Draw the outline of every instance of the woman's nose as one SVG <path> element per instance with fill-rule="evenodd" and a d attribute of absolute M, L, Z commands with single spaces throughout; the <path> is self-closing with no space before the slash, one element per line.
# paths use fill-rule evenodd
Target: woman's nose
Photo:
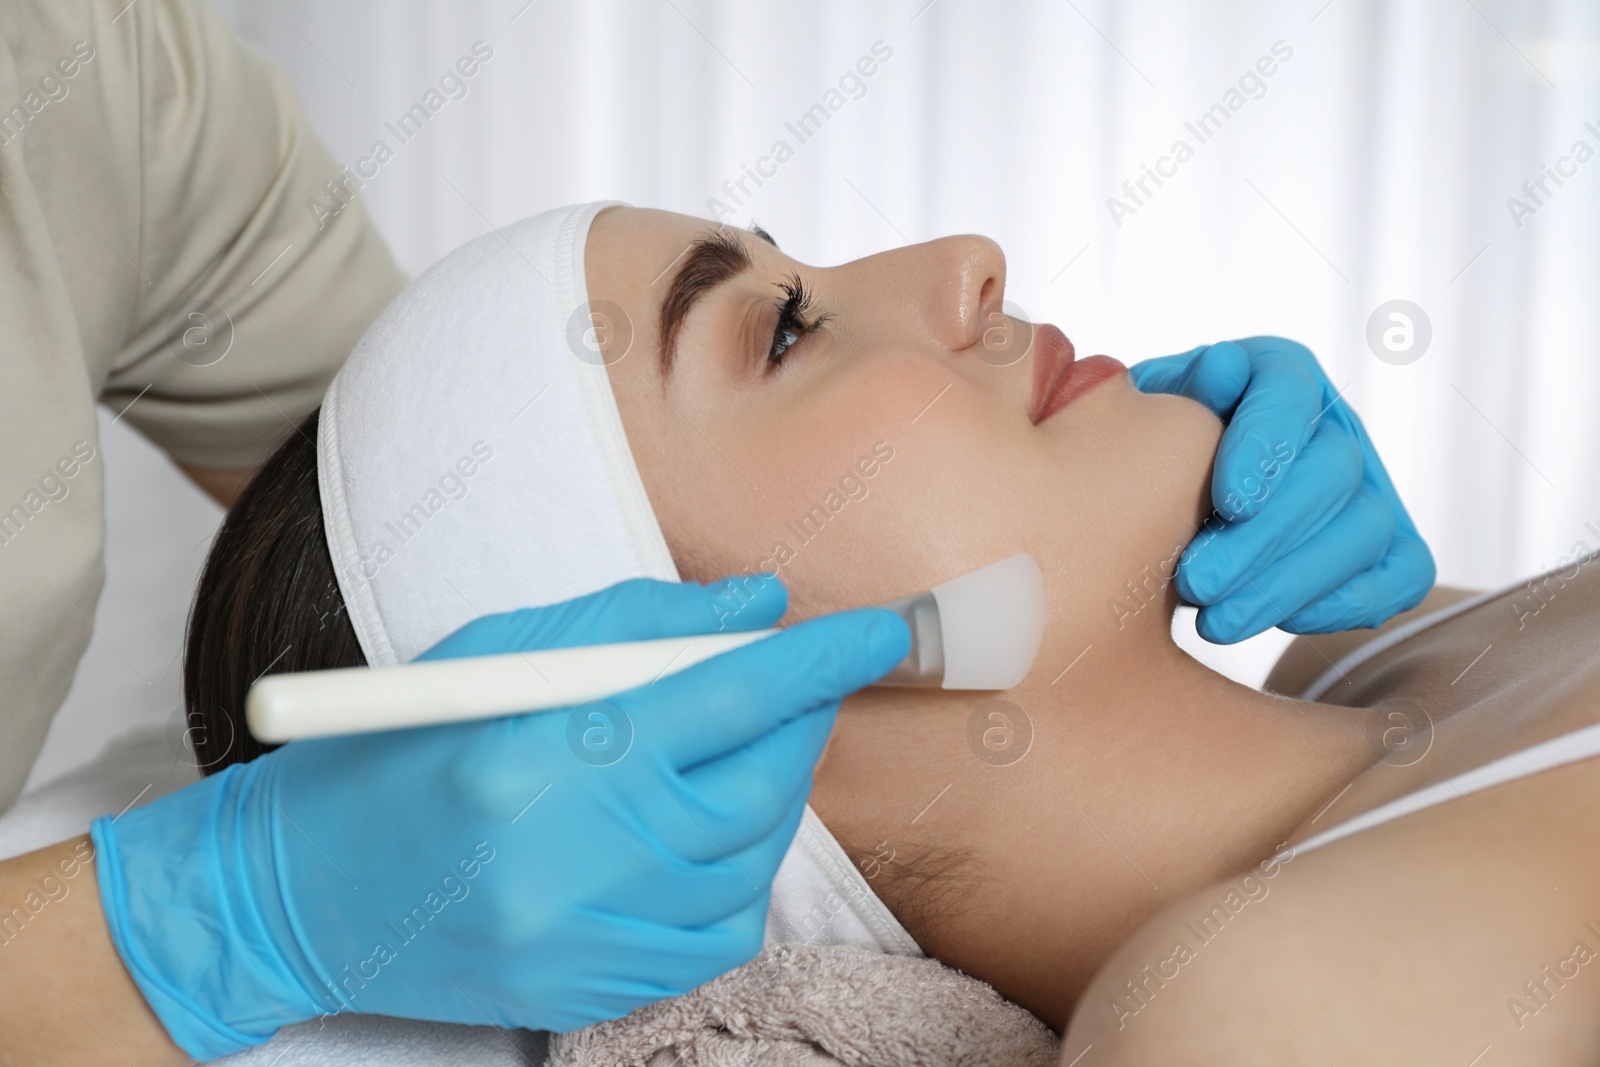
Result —
<path fill-rule="evenodd" d="M 927 290 L 925 313 L 929 328 L 937 341 L 952 351 L 963 350 L 985 339 L 985 331 L 993 326 L 1002 308 L 1006 270 L 1004 253 L 995 241 L 975 234 L 939 238 L 915 248 L 933 269 L 932 283 Z"/>

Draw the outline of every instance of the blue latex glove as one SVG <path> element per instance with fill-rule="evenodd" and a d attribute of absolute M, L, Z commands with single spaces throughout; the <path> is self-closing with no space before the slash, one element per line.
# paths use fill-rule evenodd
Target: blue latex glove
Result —
<path fill-rule="evenodd" d="M 1213 514 L 1182 555 L 1177 574 L 1179 595 L 1199 607 L 1198 630 L 1209 641 L 1231 644 L 1276 626 L 1293 633 L 1317 633 L 1376 626 L 1419 603 L 1434 584 L 1436 571 L 1430 551 L 1415 529 L 1357 415 L 1338 394 L 1312 353 L 1300 343 L 1276 337 L 1252 337 L 1140 362 L 1129 370 L 1140 390 L 1183 395 L 1202 403 L 1228 423 L 1217 454 L 1212 485 Z"/>
<path fill-rule="evenodd" d="M 761 948 L 772 880 L 797 828 L 840 698 L 886 674 L 910 649 L 906 625 L 888 613 L 866 608 L 811 620 L 603 702 L 573 709 L 362 735 L 296 741 L 112 820 L 104 816 L 92 825 L 102 901 L 117 951 L 173 1039 L 194 1058 L 209 1059 L 263 1042 L 282 1025 L 341 1010 L 461 1023 L 569 1031 L 688 990 L 751 959 Z M 786 609 L 787 590 L 769 577 L 701 585 L 634 580 L 564 604 L 475 620 L 423 656 L 444 658 L 772 626 Z"/>

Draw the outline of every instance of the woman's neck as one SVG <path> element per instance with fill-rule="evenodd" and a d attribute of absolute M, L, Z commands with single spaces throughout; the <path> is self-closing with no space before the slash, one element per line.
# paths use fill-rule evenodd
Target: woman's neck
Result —
<path fill-rule="evenodd" d="M 1196 662 L 1170 639 L 1170 613 L 1151 612 L 1139 628 L 1102 635 L 1063 671 L 1046 670 L 998 699 L 986 694 L 871 689 L 849 699 L 819 771 L 812 804 L 927 951 L 984 979 L 1049 1022 L 1063 1023 L 1077 995 L 1113 949 L 1154 912 L 1191 890 L 1258 864 L 1375 758 L 1364 711 L 1270 696 L 1236 683 Z"/>

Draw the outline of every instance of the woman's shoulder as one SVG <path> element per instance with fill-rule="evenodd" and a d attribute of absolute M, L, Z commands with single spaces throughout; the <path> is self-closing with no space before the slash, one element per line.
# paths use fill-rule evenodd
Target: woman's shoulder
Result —
<path fill-rule="evenodd" d="M 1279 658 L 1263 684 L 1265 690 L 1296 698 L 1328 668 L 1368 642 L 1422 617 L 1478 595 L 1478 591 L 1436 584 L 1417 606 L 1395 616 L 1377 628 L 1342 631 L 1333 633 L 1297 636 Z"/>
<path fill-rule="evenodd" d="M 1588 816 L 1600 806 L 1600 760 L 1586 760 L 1465 797 L 1381 826 L 1302 856 L 1286 853 L 1279 861 L 1210 885 L 1171 904 L 1117 950 L 1079 1001 L 1063 1044 L 1064 1062 L 1092 1043 L 1099 1064 L 1167 1062 L 1237 1064 L 1476 1062 L 1487 1046 L 1516 1047 L 1516 1061 L 1552 1065 L 1594 1063 L 1600 1044 L 1600 977 L 1582 973 L 1600 970 L 1600 821 Z"/>

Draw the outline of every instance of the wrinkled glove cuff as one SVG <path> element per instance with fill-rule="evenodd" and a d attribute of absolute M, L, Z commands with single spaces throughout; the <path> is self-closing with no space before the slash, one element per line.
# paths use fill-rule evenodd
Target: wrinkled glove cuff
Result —
<path fill-rule="evenodd" d="M 175 1043 L 194 1059 L 206 1061 L 266 1042 L 282 1026 L 324 1013 L 300 976 L 312 972 L 307 962 L 285 957 L 283 922 L 263 913 L 262 904 L 282 910 L 275 902 L 259 902 L 237 859 L 249 844 L 246 820 L 259 815 L 249 801 L 251 765 L 237 765 L 142 807 L 95 820 L 91 828 L 101 902 L 113 944 L 139 989 Z M 299 954 L 291 939 L 287 952 Z"/>

